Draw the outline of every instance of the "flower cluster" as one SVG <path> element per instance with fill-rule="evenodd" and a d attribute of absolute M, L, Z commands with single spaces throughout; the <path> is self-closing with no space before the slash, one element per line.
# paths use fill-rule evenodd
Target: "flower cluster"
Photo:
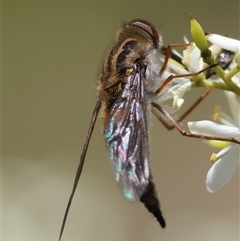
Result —
<path fill-rule="evenodd" d="M 171 93 L 173 100 L 173 109 L 179 109 L 184 101 L 184 93 L 194 88 L 199 87 L 203 87 L 207 89 L 223 89 L 228 101 L 231 114 L 231 117 L 219 110 L 215 113 L 213 121 L 205 120 L 194 122 L 189 122 L 188 126 L 191 133 L 195 134 L 207 139 L 220 140 L 206 142 L 212 145 L 224 146 L 222 150 L 217 153 L 212 155 L 211 160 L 213 164 L 206 177 L 206 184 L 208 191 L 213 192 L 218 190 L 228 182 L 237 168 L 240 161 L 240 41 L 216 34 L 211 34 L 205 35 L 199 23 L 191 16 L 191 31 L 194 42 L 189 45 L 183 53 L 182 62 L 182 67 L 172 61 L 167 65 L 176 73 L 182 75 L 186 74 L 197 73 L 208 66 L 213 67 L 202 74 L 194 75 L 190 78 L 176 79 L 172 87 L 167 91 Z M 207 41 L 213 44 L 208 48 Z"/>

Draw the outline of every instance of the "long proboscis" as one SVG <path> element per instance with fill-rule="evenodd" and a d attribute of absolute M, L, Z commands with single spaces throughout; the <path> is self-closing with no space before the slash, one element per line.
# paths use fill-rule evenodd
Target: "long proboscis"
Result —
<path fill-rule="evenodd" d="M 95 106 L 92 116 L 90 124 L 88 130 L 84 146 L 80 157 L 80 161 L 78 167 L 75 177 L 73 186 L 70 197 L 69 198 L 67 206 L 65 211 L 64 216 L 62 223 L 59 237 L 59 241 L 60 241 L 63 233 L 67 218 L 72 201 L 78 184 L 82 171 L 88 147 L 95 125 L 97 117 L 101 107 L 101 99 L 99 98 Z"/>

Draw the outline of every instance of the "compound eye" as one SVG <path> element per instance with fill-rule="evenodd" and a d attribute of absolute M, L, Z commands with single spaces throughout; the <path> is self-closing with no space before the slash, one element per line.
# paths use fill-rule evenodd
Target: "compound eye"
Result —
<path fill-rule="evenodd" d="M 159 38 L 159 33 L 154 26 L 150 23 L 146 21 L 135 21 L 130 24 L 138 27 L 142 29 L 150 35 L 153 41 L 154 47 L 157 48 L 159 47 L 160 37 Z"/>

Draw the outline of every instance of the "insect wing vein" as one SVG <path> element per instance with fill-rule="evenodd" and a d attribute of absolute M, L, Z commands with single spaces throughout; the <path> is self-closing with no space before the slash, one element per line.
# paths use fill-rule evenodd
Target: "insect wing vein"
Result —
<path fill-rule="evenodd" d="M 148 184 L 150 172 L 149 161 L 148 138 L 147 126 L 146 107 L 145 95 L 143 83 L 143 71 L 140 70 L 133 73 L 128 77 L 127 82 L 114 104 L 110 112 L 107 125 L 105 129 L 105 133 L 106 143 L 109 150 L 111 163 L 114 171 L 116 180 L 120 185 L 126 198 L 131 201 L 139 200 L 141 196 L 144 192 Z"/>

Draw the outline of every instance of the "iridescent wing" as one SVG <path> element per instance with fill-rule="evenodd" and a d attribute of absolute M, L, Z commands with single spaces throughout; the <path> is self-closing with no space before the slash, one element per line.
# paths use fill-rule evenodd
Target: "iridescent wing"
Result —
<path fill-rule="evenodd" d="M 116 180 L 120 185 L 126 198 L 131 201 L 139 200 L 143 193 L 144 193 L 149 182 L 150 174 L 149 160 L 148 139 L 145 92 L 144 88 L 145 68 L 142 62 L 140 63 L 127 79 L 122 91 L 117 98 L 110 111 L 107 124 L 104 131 L 107 147 L 109 151 L 111 164 L 112 165 Z"/>

